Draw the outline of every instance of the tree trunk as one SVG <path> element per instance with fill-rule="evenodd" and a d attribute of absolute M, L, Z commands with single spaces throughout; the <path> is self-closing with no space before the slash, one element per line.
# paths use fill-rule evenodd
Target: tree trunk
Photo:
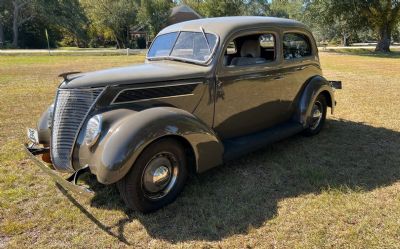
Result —
<path fill-rule="evenodd" d="M 15 48 L 19 47 L 18 46 L 18 24 L 19 12 L 19 8 L 15 3 L 14 7 L 13 16 L 13 37 L 12 46 Z"/>
<path fill-rule="evenodd" d="M 376 52 L 390 52 L 391 36 L 391 31 L 388 25 L 383 25 L 385 26 L 379 28 L 379 40 L 375 49 Z"/>
<path fill-rule="evenodd" d="M 4 45 L 4 33 L 3 28 L 3 24 L 0 20 L 0 47 L 1 49 Z"/>
<path fill-rule="evenodd" d="M 120 49 L 121 48 L 118 38 L 115 37 L 115 40 L 117 45 L 117 49 Z"/>
<path fill-rule="evenodd" d="M 349 46 L 348 37 L 349 39 L 348 35 L 344 34 L 343 37 L 342 42 L 342 46 L 346 47 Z"/>

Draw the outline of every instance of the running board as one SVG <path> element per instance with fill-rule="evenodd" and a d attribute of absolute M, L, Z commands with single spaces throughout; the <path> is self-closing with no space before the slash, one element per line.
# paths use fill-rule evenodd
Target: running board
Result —
<path fill-rule="evenodd" d="M 223 141 L 224 149 L 224 161 L 227 161 L 238 158 L 253 151 L 260 149 L 268 145 L 294 135 L 300 132 L 304 129 L 302 125 L 298 123 L 293 122 L 289 122 L 281 125 L 276 126 L 263 131 L 235 138 L 227 139 Z"/>

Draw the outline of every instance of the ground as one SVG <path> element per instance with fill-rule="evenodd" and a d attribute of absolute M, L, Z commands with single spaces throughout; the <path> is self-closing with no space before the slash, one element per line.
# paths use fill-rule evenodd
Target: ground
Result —
<path fill-rule="evenodd" d="M 326 78 L 343 81 L 343 89 L 337 92 L 337 106 L 335 114 L 329 116 L 324 130 L 317 137 L 307 138 L 300 135 L 290 138 L 198 176 L 191 178 L 182 195 L 171 205 L 153 214 L 144 215 L 126 210 L 114 186 L 97 186 L 95 198 L 88 199 L 66 192 L 56 187 L 52 181 L 25 157 L 21 145 L 25 140 L 25 127 L 33 127 L 41 113 L 53 100 L 56 88 L 60 80 L 55 76 L 64 71 L 85 71 L 143 62 L 142 56 L 0 56 L 0 247 L 21 248 L 29 247 L 50 248 L 96 248 L 101 247 L 170 248 L 400 248 L 400 119 L 399 115 L 400 97 L 400 55 L 376 55 L 369 53 L 348 54 L 322 52 L 320 58 Z"/>

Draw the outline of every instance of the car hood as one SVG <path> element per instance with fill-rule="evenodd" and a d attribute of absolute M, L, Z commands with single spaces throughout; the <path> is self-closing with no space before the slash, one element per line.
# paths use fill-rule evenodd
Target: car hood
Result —
<path fill-rule="evenodd" d="M 175 80 L 195 78 L 204 78 L 207 73 L 210 69 L 210 66 L 205 66 L 169 61 L 162 61 L 158 62 L 154 62 L 110 69 L 85 73 L 64 74 L 65 82 L 59 88 L 77 88 L 100 87 L 111 85 L 144 83 Z"/>

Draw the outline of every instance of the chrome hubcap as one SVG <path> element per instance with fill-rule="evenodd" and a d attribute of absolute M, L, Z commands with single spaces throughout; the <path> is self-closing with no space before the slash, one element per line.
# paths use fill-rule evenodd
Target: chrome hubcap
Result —
<path fill-rule="evenodd" d="M 168 194 L 169 192 L 175 185 L 178 173 L 178 163 L 176 158 L 173 154 L 166 152 L 162 152 L 154 156 L 147 164 L 143 172 L 142 179 L 142 188 L 145 196 L 151 199 L 156 199 L 161 198 Z"/>
<path fill-rule="evenodd" d="M 316 129 L 319 125 L 322 119 L 323 115 L 322 104 L 318 101 L 316 102 L 315 102 L 312 110 L 312 114 L 311 129 Z"/>
<path fill-rule="evenodd" d="M 162 165 L 154 171 L 153 176 L 153 184 L 159 185 L 166 181 L 170 177 L 170 173 L 168 168 L 167 167 Z"/>

